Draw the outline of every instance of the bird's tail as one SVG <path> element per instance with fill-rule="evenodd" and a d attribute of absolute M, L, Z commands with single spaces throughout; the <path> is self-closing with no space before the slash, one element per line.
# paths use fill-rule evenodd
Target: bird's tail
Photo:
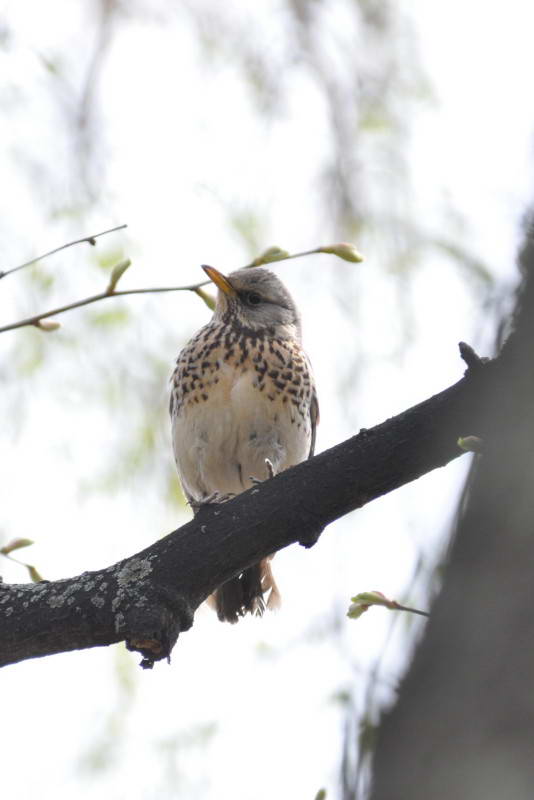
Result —
<path fill-rule="evenodd" d="M 270 563 L 272 556 L 246 569 L 238 576 L 229 580 L 215 591 L 208 601 L 216 610 L 219 620 L 234 623 L 241 617 L 248 613 L 261 616 L 266 608 L 273 610 L 280 606 L 281 597 L 273 576 Z"/>

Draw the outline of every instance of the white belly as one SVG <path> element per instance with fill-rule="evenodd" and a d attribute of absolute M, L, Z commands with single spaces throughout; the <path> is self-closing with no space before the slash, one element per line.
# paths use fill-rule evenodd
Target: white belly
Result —
<path fill-rule="evenodd" d="M 272 400 L 254 385 L 254 375 L 250 370 L 242 374 L 229 365 L 223 365 L 222 369 L 225 373 L 219 383 L 210 387 L 208 399 L 185 404 L 173 421 L 173 443 L 176 462 L 185 493 L 198 503 L 215 492 L 222 494 L 239 493 L 252 486 L 250 477 L 262 480 L 268 477 L 265 459 L 269 459 L 276 473 L 305 460 L 309 453 L 311 438 L 311 423 L 303 420 L 290 403 L 283 403 L 280 394 Z"/>

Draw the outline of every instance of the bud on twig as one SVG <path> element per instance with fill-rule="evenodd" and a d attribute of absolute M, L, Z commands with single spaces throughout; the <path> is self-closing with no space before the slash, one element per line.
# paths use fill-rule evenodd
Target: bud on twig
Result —
<path fill-rule="evenodd" d="M 113 294 L 120 279 L 125 272 L 131 265 L 131 259 L 126 259 L 116 264 L 111 273 L 110 280 L 108 285 L 106 289 L 106 294 Z"/>
<path fill-rule="evenodd" d="M 394 600 L 389 599 L 382 592 L 374 591 L 361 593 L 351 598 L 351 604 L 346 615 L 350 618 L 355 619 L 361 617 L 363 613 L 367 611 L 370 606 L 382 606 L 392 610 L 400 610 L 424 616 L 430 616 L 427 612 L 405 606 L 398 603 Z"/>
<path fill-rule="evenodd" d="M 51 332 L 61 328 L 61 323 L 51 320 L 47 319 L 45 320 L 37 320 L 34 324 L 34 326 L 46 332 Z"/>
<path fill-rule="evenodd" d="M 364 260 L 362 256 L 354 245 L 350 243 L 343 242 L 332 245 L 319 247 L 316 252 L 331 254 L 335 255 L 347 261 L 355 263 L 359 263 Z"/>
<path fill-rule="evenodd" d="M 40 582 L 44 580 L 36 568 L 36 567 L 20 560 L 12 556 L 11 553 L 19 549 L 33 545 L 33 541 L 27 538 L 17 538 L 0 548 L 0 555 L 4 556 L 8 559 L 26 568 L 27 569 L 31 580 L 35 583 Z"/>
<path fill-rule="evenodd" d="M 27 567 L 32 582 L 36 583 L 40 582 L 44 580 L 43 578 L 38 571 L 33 565 L 26 564 L 25 566 Z"/>
<path fill-rule="evenodd" d="M 457 441 L 458 446 L 463 450 L 467 452 L 471 452 L 479 454 L 483 453 L 484 447 L 484 443 L 482 439 L 476 436 L 471 435 L 466 437 L 459 437 Z"/>
<path fill-rule="evenodd" d="M 192 291 L 199 296 L 210 309 L 214 311 L 216 304 L 215 298 L 210 294 L 204 290 L 200 287 L 195 287 Z"/>
<path fill-rule="evenodd" d="M 14 551 L 34 544 L 34 542 L 27 538 L 18 538 L 9 542 L 0 549 L 0 554 L 7 555 Z"/>
<path fill-rule="evenodd" d="M 276 246 L 272 246 L 267 249 L 248 265 L 250 267 L 255 267 L 281 260 L 287 259 L 290 255 L 288 252 Z"/>

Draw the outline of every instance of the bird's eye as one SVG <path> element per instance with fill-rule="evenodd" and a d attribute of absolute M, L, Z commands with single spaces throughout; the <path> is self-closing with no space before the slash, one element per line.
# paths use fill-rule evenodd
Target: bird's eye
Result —
<path fill-rule="evenodd" d="M 256 306 L 260 304 L 262 300 L 261 296 L 256 292 L 247 292 L 246 301 L 248 305 L 252 306 Z"/>

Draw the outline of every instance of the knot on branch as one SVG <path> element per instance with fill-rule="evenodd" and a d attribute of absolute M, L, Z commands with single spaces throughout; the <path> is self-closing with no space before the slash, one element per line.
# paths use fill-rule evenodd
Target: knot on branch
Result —
<path fill-rule="evenodd" d="M 175 591 L 167 586 L 155 586 L 150 576 L 152 569 L 149 559 L 133 558 L 123 563 L 117 573 L 118 590 L 112 604 L 112 609 L 115 615 L 115 629 L 125 639 L 127 650 L 140 652 L 143 657 L 140 666 L 145 669 L 151 669 L 156 661 L 164 659 L 170 660 L 170 655 L 180 633 L 187 630 L 192 626 L 194 613 L 188 602 Z"/>
<path fill-rule="evenodd" d="M 145 585 L 141 589 L 142 595 L 124 611 L 118 613 L 123 616 L 119 621 L 125 636 L 127 650 L 139 652 L 143 657 L 140 666 L 144 669 L 151 669 L 156 661 L 166 659 L 170 664 L 170 655 L 180 633 L 190 629 L 193 621 L 193 611 L 184 598 L 166 590 L 157 589 Z"/>
<path fill-rule="evenodd" d="M 307 508 L 299 513 L 299 517 L 303 524 L 303 528 L 306 532 L 299 536 L 298 543 L 302 546 L 308 549 L 316 544 L 325 527 L 325 522 L 321 515 L 317 514 L 311 508 Z"/>

